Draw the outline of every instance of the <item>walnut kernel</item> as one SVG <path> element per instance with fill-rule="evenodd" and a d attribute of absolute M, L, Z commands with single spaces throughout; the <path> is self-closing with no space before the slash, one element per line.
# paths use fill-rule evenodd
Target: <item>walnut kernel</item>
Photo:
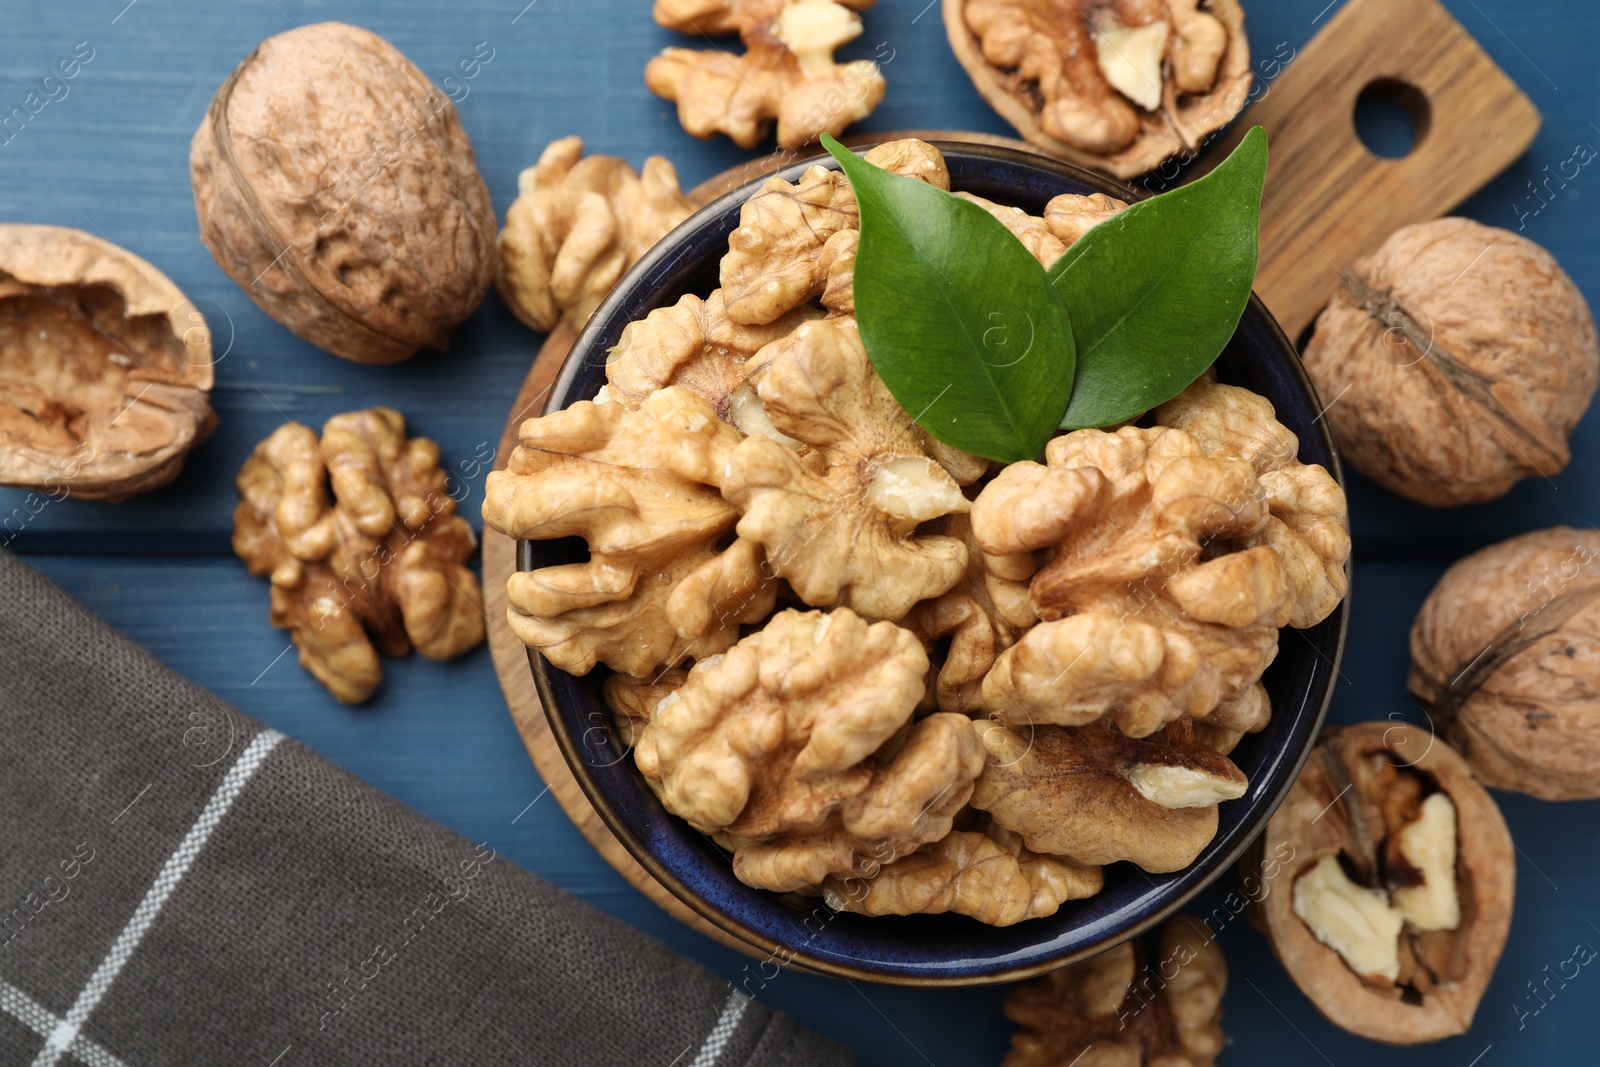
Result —
<path fill-rule="evenodd" d="M 291 632 L 302 665 L 342 703 L 360 703 L 369 697 L 382 679 L 378 655 L 403 656 L 413 647 L 430 659 L 449 659 L 482 643 L 486 629 L 479 579 L 466 564 L 477 544 L 471 528 L 456 512 L 434 442 L 424 438 L 406 438 L 404 420 L 397 411 L 377 408 L 334 416 L 325 423 L 320 440 L 308 426 L 288 422 L 259 444 L 241 469 L 236 481 L 242 498 L 234 513 L 233 547 L 253 575 L 271 578 L 271 623 Z"/>
<path fill-rule="evenodd" d="M 1339 728 L 1326 733 L 1255 847 L 1263 853 L 1285 858 L 1280 881 L 1255 903 L 1255 917 L 1293 981 L 1332 1022 L 1355 1034 L 1394 1044 L 1418 1044 L 1466 1032 L 1504 946 L 1510 925 L 1516 863 L 1512 843 L 1499 810 L 1460 756 L 1441 739 L 1418 727 L 1386 720 Z"/>
<path fill-rule="evenodd" d="M 680 191 L 675 169 L 664 157 L 650 156 L 638 174 L 620 158 L 596 154 L 582 159 L 583 141 L 569 136 L 547 145 L 537 164 L 519 174 L 518 196 L 508 211 L 501 235 L 497 288 L 519 319 L 536 330 L 549 331 L 564 317 L 579 330 L 624 272 L 658 241 L 693 212 L 694 206 Z"/>
<path fill-rule="evenodd" d="M 1051 154 L 1125 178 L 1140 175 L 1180 152 L 1197 150 L 1208 135 L 1226 125 L 1243 108 L 1252 77 L 1242 9 L 1234 0 L 943 0 L 944 22 L 953 50 L 979 91 L 1023 137 Z"/>

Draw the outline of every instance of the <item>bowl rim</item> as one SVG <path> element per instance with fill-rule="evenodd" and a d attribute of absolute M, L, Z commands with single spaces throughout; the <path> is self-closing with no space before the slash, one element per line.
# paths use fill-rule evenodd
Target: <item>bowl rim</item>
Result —
<path fill-rule="evenodd" d="M 1072 951 L 988 971 L 939 974 L 873 970 L 770 938 L 710 904 L 681 881 L 640 839 L 607 799 L 558 707 L 547 660 L 531 646 L 526 652 L 542 709 L 560 752 L 591 807 L 636 862 L 695 914 L 776 962 L 831 976 L 893 985 L 932 988 L 993 985 L 1024 980 L 1079 962 L 1140 936 L 1170 918 L 1225 875 L 1255 843 L 1296 782 L 1325 725 L 1347 643 L 1350 595 L 1348 590 L 1331 617 L 1336 620 L 1329 678 L 1303 743 L 1271 795 L 1259 798 L 1251 815 L 1257 827 L 1213 862 L 1213 872 L 1118 932 Z M 838 163 L 824 152 L 793 163 L 730 190 L 700 208 L 644 254 L 613 287 L 578 335 L 547 393 L 543 415 L 558 398 L 567 395 L 583 368 L 586 343 L 628 300 L 632 287 L 679 252 L 676 240 L 745 201 L 774 177 L 790 181 L 814 165 L 837 171 Z M 1145 199 L 1146 193 L 1103 175 L 1039 153 L 977 142 L 929 140 L 943 154 L 972 156 L 1042 169 L 1122 200 Z M 1247 304 L 1287 362 L 1296 384 L 1320 407 L 1320 398 L 1295 347 L 1255 292 Z M 1337 447 L 1325 421 L 1317 420 L 1317 431 L 1329 458 L 1328 471 L 1343 490 L 1346 481 Z M 533 542 L 517 539 L 517 571 L 528 570 Z M 879 143 L 850 146 L 859 156 Z M 1347 584 L 1352 578 L 1352 562 L 1345 561 Z"/>

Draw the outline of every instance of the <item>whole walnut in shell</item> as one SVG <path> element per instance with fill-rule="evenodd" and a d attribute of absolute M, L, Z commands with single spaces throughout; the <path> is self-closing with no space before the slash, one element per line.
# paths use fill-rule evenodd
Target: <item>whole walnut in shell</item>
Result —
<path fill-rule="evenodd" d="M 1021 1026 L 1001 1067 L 1212 1067 L 1225 1042 L 1220 1023 L 1222 997 L 1227 983 L 1227 967 L 1220 949 L 1200 919 L 1180 913 L 1161 927 L 1155 960 L 1142 940 L 1123 942 L 1101 954 L 1013 988 L 1005 1001 L 1005 1014 Z"/>
<path fill-rule="evenodd" d="M 1486 786 L 1526 793 L 1547 800 L 1600 798 L 1600 721 L 1593 696 L 1600 681 L 1600 532 L 1561 527 L 1523 535 L 1487 548 L 1459 561 L 1443 576 L 1422 607 L 1411 631 L 1412 666 L 1409 687 Z"/>
<path fill-rule="evenodd" d="M 1547 251 L 1522 236 L 1462 218 L 1449 218 L 1401 228 L 1374 253 L 1356 262 L 1320 318 L 1303 360 L 1320 393 L 1328 400 L 1327 418 L 1345 456 L 1359 470 L 1394 492 L 1428 505 L 1447 506 L 1495 499 L 1524 477 L 1555 475 L 1571 458 L 1567 438 L 1587 408 L 1600 378 L 1600 351 L 1594 319 L 1581 292 Z"/>
<path fill-rule="evenodd" d="M 1243 13 L 1237 0 L 943 0 L 944 23 L 952 48 L 982 96 L 1026 139 L 1049 153 L 1124 178 L 1143 174 L 1177 153 L 1197 150 L 1210 134 L 1226 125 L 1244 107 L 1252 77 Z"/>
<path fill-rule="evenodd" d="M 192 141 L 190 166 L 202 238 L 219 264 L 263 310 L 302 338 L 337 355 L 362 363 L 394 363 L 425 347 L 444 347 L 453 329 L 481 303 L 495 275 L 497 229 L 490 199 L 454 105 L 393 45 L 367 30 L 336 22 L 296 28 L 263 41 L 221 85 Z"/>
<path fill-rule="evenodd" d="M 1334 729 L 1325 734 L 1256 845 L 1259 855 L 1245 860 L 1244 869 L 1255 869 L 1260 856 L 1272 856 L 1280 871 L 1251 914 L 1294 982 L 1333 1023 L 1358 1035 L 1402 1046 L 1432 1041 L 1467 1032 L 1505 944 L 1511 919 L 1517 857 L 1503 817 L 1462 758 L 1440 738 L 1414 725 L 1383 720 Z"/>
<path fill-rule="evenodd" d="M 202 316 L 171 281 L 151 264 L 97 237 L 71 228 L 7 223 L 0 226 L 0 483 L 50 494 L 117 501 L 172 481 L 189 450 L 211 432 L 216 422 L 209 400 L 213 377 L 211 337 Z"/>
<path fill-rule="evenodd" d="M 321 437 L 302 423 L 286 423 L 256 447 L 236 478 L 241 498 L 234 514 L 233 548 L 254 575 L 271 578 L 271 623 L 290 631 L 302 665 L 342 703 L 362 703 L 382 680 L 379 655 L 402 656 L 414 646 L 425 657 L 442 660 L 460 655 L 484 641 L 485 623 L 481 586 L 467 562 L 477 546 L 473 531 L 456 512 L 434 441 L 406 437 L 403 416 L 390 409 L 376 408 L 333 416 L 325 423 Z"/>
<path fill-rule="evenodd" d="M 597 154 L 582 159 L 582 138 L 567 137 L 548 144 L 536 165 L 519 174 L 517 198 L 508 211 L 501 237 L 497 288 L 517 317 L 535 330 L 550 331 L 564 317 L 580 330 L 603 298 L 634 261 L 694 211 L 694 206 L 681 192 L 673 165 L 661 156 L 650 156 L 638 174 L 622 159 Z"/>

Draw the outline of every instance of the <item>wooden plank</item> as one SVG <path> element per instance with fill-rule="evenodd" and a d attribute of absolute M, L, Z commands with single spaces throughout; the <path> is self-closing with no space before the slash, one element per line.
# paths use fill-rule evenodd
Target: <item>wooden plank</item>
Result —
<path fill-rule="evenodd" d="M 1206 159 L 1209 164 L 1225 156 L 1254 124 L 1269 133 L 1271 161 L 1263 205 L 1261 256 L 1256 289 L 1290 337 L 1296 339 L 1326 303 L 1351 261 L 1377 248 L 1396 228 L 1444 215 L 1490 181 L 1528 148 L 1541 126 L 1535 105 L 1437 0 L 1350 0 L 1300 53 L 1265 98 L 1253 107 Z M 1353 121 L 1357 96 L 1374 85 L 1392 87 L 1413 112 L 1418 132 L 1412 151 L 1402 159 L 1378 158 L 1362 144 Z"/>

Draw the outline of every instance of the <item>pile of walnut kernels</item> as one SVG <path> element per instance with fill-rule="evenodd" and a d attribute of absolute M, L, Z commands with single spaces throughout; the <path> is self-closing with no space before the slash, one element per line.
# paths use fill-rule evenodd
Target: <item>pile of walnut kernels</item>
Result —
<path fill-rule="evenodd" d="M 902 410 L 874 372 L 855 327 L 851 282 L 858 235 L 855 199 L 843 175 L 815 166 L 793 184 L 774 178 L 745 203 L 712 294 L 686 297 L 629 325 L 609 359 L 602 395 L 524 424 L 507 469 L 489 475 L 485 522 L 516 539 L 584 538 L 588 560 L 516 574 L 508 586 L 510 628 L 559 668 L 580 675 L 607 666 L 606 694 L 645 777 L 667 808 L 729 849 L 737 876 L 752 887 L 823 895 L 830 907 L 876 915 L 955 912 L 1001 926 L 1044 915 L 1101 889 L 1103 865 L 1125 860 L 1156 873 L 1187 867 L 1216 833 L 1218 803 L 1243 795 L 1248 782 L 1226 753 L 1271 716 L 1261 676 L 1276 654 L 1280 627 L 1319 623 L 1344 597 L 1349 546 L 1343 492 L 1326 470 L 1297 461 L 1298 443 L 1260 396 L 1203 378 L 1139 426 L 1070 432 L 1051 441 L 1044 462 L 998 466 L 935 442 Z M 1110 198 L 1060 195 L 1041 218 L 979 200 L 1047 266 L 1090 225 L 1124 207 Z M 866 158 L 884 168 L 947 189 L 949 172 L 935 147 L 910 139 L 877 147 Z"/>

